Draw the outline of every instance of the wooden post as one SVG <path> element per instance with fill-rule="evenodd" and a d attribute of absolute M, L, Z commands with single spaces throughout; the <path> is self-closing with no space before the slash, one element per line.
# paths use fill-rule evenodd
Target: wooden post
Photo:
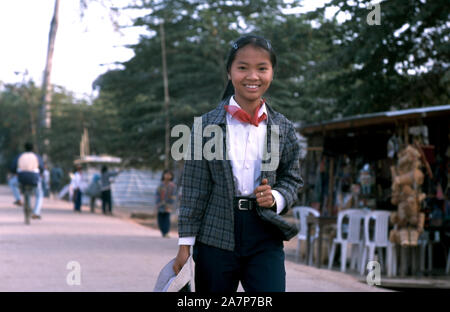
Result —
<path fill-rule="evenodd" d="M 55 0 L 54 12 L 50 28 L 46 63 L 43 80 L 42 92 L 43 92 L 41 112 L 41 129 L 51 129 L 51 104 L 52 94 L 51 75 L 53 58 L 56 35 L 58 27 L 59 0 Z M 43 154 L 44 161 L 47 161 L 48 154 L 47 156 L 49 142 L 48 138 L 44 142 L 44 146 L 45 146 Z M 39 146 L 37 146 L 38 152 L 41 153 L 43 152 L 39 150 Z"/>
<path fill-rule="evenodd" d="M 404 126 L 404 140 L 405 148 L 409 143 L 409 137 L 408 128 L 408 124 L 405 123 Z"/>
<path fill-rule="evenodd" d="M 329 170 L 329 180 L 328 199 L 328 213 L 330 217 L 332 214 L 333 199 L 334 181 L 334 158 L 332 157 L 330 157 Z"/>
<path fill-rule="evenodd" d="M 165 32 L 164 29 L 164 20 L 160 24 L 161 41 L 162 63 L 163 72 L 164 94 L 164 101 L 165 123 L 165 153 L 164 168 L 167 169 L 169 168 L 169 137 L 170 128 L 169 115 L 169 101 L 170 103 L 168 84 L 168 78 L 166 58 Z"/>

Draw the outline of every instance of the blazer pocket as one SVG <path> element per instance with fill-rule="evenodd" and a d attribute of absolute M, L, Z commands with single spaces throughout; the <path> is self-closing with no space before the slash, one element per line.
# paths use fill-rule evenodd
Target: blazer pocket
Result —
<path fill-rule="evenodd" d="M 269 171 L 268 173 L 268 177 L 267 177 L 269 185 L 273 186 L 273 184 L 274 186 L 276 182 L 276 178 L 277 176 L 276 171 Z"/>
<path fill-rule="evenodd" d="M 273 186 L 276 182 L 276 177 L 277 175 L 275 170 L 271 171 L 261 171 L 261 181 L 264 177 L 265 178 L 268 180 L 268 184 L 271 186 Z"/>

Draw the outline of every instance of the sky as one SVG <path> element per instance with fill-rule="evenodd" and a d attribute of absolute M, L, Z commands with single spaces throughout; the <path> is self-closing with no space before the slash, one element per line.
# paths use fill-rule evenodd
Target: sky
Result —
<path fill-rule="evenodd" d="M 91 85 L 98 76 L 110 69 L 118 68 L 115 62 L 123 62 L 131 59 L 135 53 L 124 45 L 137 43 L 140 35 L 148 32 L 142 27 L 134 27 L 123 29 L 120 33 L 115 31 L 109 16 L 108 9 L 95 2 L 91 2 L 82 19 L 80 15 L 79 0 L 60 0 L 59 22 L 55 45 L 54 56 L 51 78 L 53 84 L 61 86 L 74 93 L 77 98 L 91 98 L 97 96 Z M 32 79 L 37 85 L 41 85 L 46 61 L 49 28 L 54 8 L 54 0 L 0 0 L 0 82 L 7 83 L 16 83 Z M 131 25 L 132 19 L 143 12 L 123 12 L 119 21 L 121 25 Z M 311 10 L 322 5 L 327 0 L 305 0 L 303 11 Z M 126 3 L 126 0 L 115 0 L 116 4 Z"/>

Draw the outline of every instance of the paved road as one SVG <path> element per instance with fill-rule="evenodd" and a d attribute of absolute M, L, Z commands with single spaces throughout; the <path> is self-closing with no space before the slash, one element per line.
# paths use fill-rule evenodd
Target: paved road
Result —
<path fill-rule="evenodd" d="M 132 220 L 90 213 L 85 206 L 81 214 L 75 214 L 70 203 L 58 200 L 45 199 L 41 220 L 32 220 L 31 225 L 25 226 L 21 208 L 13 205 L 13 199 L 7 186 L 0 186 L 0 291 L 132 291 L 152 291 L 159 271 L 176 254 L 177 248 L 176 234 L 169 238 L 162 238 L 157 230 L 136 224 Z M 287 291 L 293 292 L 302 291 L 386 291 L 379 288 L 372 287 L 360 282 L 352 276 L 338 272 L 314 268 L 286 261 L 287 281 Z M 80 264 L 81 280 L 80 285 L 68 285 L 67 276 L 75 269 L 66 267 L 72 260 Z"/>

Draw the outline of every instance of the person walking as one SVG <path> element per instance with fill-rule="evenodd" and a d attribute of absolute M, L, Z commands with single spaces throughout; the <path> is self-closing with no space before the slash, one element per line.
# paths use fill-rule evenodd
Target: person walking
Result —
<path fill-rule="evenodd" d="M 90 197 L 90 209 L 91 213 L 95 213 L 95 209 L 97 198 L 101 198 L 101 177 L 98 173 L 94 173 L 91 181 L 85 192 L 86 195 Z"/>
<path fill-rule="evenodd" d="M 63 172 L 61 168 L 56 166 L 54 167 L 52 167 L 50 171 L 50 182 L 51 192 L 53 195 L 58 194 L 61 190 L 61 182 L 63 178 Z"/>
<path fill-rule="evenodd" d="M 116 177 L 121 171 L 111 172 L 108 171 L 108 166 L 104 165 L 101 170 L 101 178 L 100 176 L 101 184 L 101 190 L 102 206 L 102 210 L 103 214 L 107 214 L 112 215 L 112 199 L 111 188 L 112 178 Z"/>
<path fill-rule="evenodd" d="M 35 204 L 31 218 L 34 219 L 41 219 L 41 212 L 43 204 L 44 194 L 43 184 L 44 182 L 43 172 L 42 171 L 39 178 L 39 182 L 35 190 Z"/>
<path fill-rule="evenodd" d="M 77 165 L 72 179 L 71 182 L 71 189 L 73 190 L 74 212 L 79 213 L 81 213 L 82 199 L 83 193 L 85 189 L 86 185 L 85 180 L 85 175 L 83 171 L 83 169 L 81 165 Z"/>
<path fill-rule="evenodd" d="M 176 197 L 177 188 L 173 181 L 174 177 L 173 172 L 169 170 L 164 170 L 162 174 L 160 186 L 157 189 L 156 199 L 157 215 L 157 219 L 159 228 L 163 237 L 169 238 L 170 225 L 170 217 L 173 210 Z"/>
<path fill-rule="evenodd" d="M 271 84 L 276 63 L 276 56 L 269 41 L 259 36 L 248 35 L 240 38 L 232 44 L 226 65 L 229 81 L 218 107 L 202 116 L 201 130 L 213 126 L 221 130 L 219 145 L 226 150 L 215 159 L 202 156 L 200 160 L 196 151 L 204 151 L 210 138 L 199 138 L 195 128 L 191 135 L 191 153 L 185 161 L 181 185 L 183 189 L 179 211 L 179 248 L 173 267 L 177 274 L 189 258 L 192 244 L 195 266 L 195 289 L 199 292 L 236 292 L 240 281 L 246 292 L 285 292 L 285 274 L 283 241 L 291 238 L 299 232 L 292 226 L 285 227 L 286 223 L 282 216 L 296 203 L 298 189 L 303 186 L 299 165 L 300 147 L 293 124 L 285 117 L 273 109 L 263 97 Z M 203 146 L 195 146 L 199 140 Z"/>
<path fill-rule="evenodd" d="M 49 198 L 50 196 L 50 172 L 46 163 L 44 163 L 44 170 L 42 174 L 42 186 L 44 197 Z"/>

